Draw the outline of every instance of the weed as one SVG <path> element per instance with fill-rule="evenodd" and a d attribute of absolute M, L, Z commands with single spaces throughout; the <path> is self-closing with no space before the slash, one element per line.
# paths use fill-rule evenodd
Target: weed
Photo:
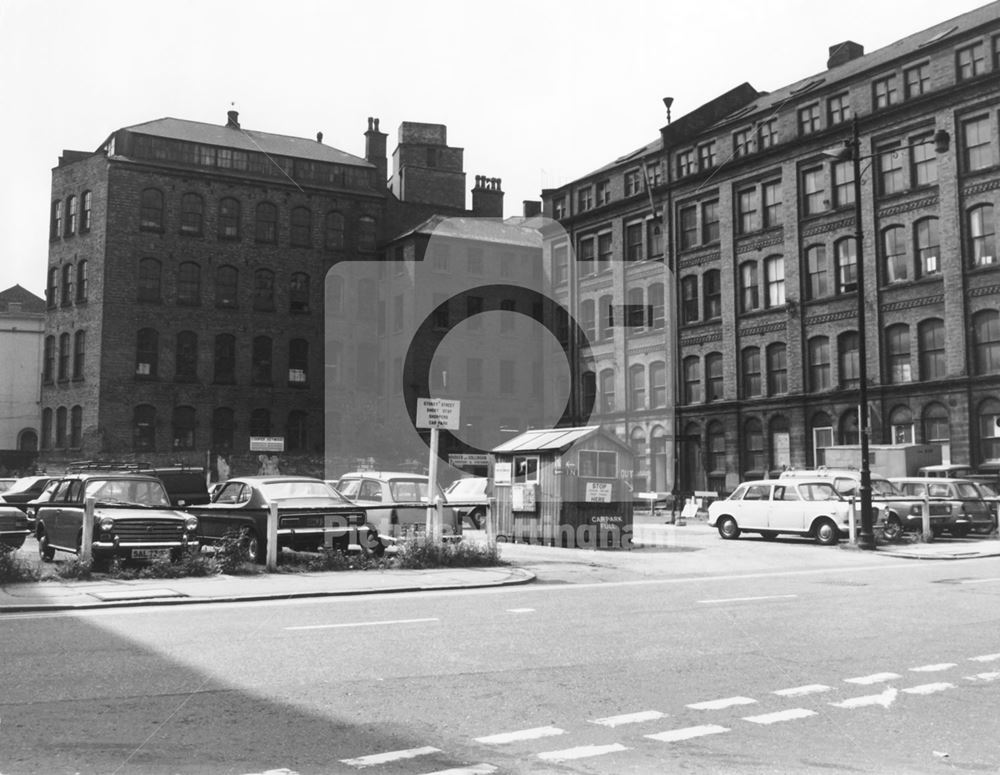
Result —
<path fill-rule="evenodd" d="M 0 584 L 36 581 L 40 578 L 39 572 L 29 563 L 16 555 L 16 551 L 7 547 L 0 546 Z"/>
<path fill-rule="evenodd" d="M 82 560 L 75 557 L 65 562 L 61 563 L 56 567 L 55 574 L 58 578 L 70 580 L 91 580 L 93 576 L 92 562 Z"/>
<path fill-rule="evenodd" d="M 425 538 L 416 538 L 403 543 L 395 558 L 395 567 L 407 569 L 419 569 L 449 567 L 491 567 L 507 564 L 501 561 L 499 547 L 495 544 L 480 545 L 463 542 L 454 543 L 429 541 Z"/>

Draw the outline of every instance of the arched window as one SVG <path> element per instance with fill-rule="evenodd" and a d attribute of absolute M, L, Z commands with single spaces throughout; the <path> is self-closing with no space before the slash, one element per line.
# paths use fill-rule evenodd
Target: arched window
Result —
<path fill-rule="evenodd" d="M 971 208 L 967 216 L 969 240 L 968 251 L 968 259 L 972 266 L 983 266 L 997 263 L 994 209 L 989 203 Z"/>
<path fill-rule="evenodd" d="M 58 239 L 62 236 L 63 226 L 63 204 L 61 200 L 54 200 L 51 205 L 50 218 L 50 240 Z"/>
<path fill-rule="evenodd" d="M 65 449 L 67 445 L 68 416 L 66 407 L 62 406 L 57 408 L 56 413 L 55 445 L 57 449 Z"/>
<path fill-rule="evenodd" d="M 140 204 L 140 229 L 150 231 L 163 231 L 163 195 L 158 189 L 148 188 L 141 191 Z"/>
<path fill-rule="evenodd" d="M 222 240 L 238 240 L 240 237 L 240 223 L 241 209 L 240 202 L 236 199 L 231 197 L 227 197 L 220 200 L 219 204 L 218 225 L 218 238 Z"/>
<path fill-rule="evenodd" d="M 177 334 L 176 341 L 175 370 L 175 381 L 197 381 L 198 350 L 197 335 L 194 331 L 182 331 Z"/>
<path fill-rule="evenodd" d="M 74 405 L 70 411 L 70 426 L 69 445 L 71 449 L 79 449 L 82 445 L 82 418 L 83 410 L 80 405 Z"/>
<path fill-rule="evenodd" d="M 226 452 L 232 450 L 233 446 L 235 426 L 234 412 L 231 408 L 220 407 L 213 410 L 212 427 L 212 449 L 219 452 Z"/>
<path fill-rule="evenodd" d="M 235 336 L 228 334 L 220 334 L 215 337 L 214 368 L 213 382 L 220 384 L 230 384 L 235 383 Z"/>
<path fill-rule="evenodd" d="M 156 447 L 155 437 L 156 415 L 155 406 L 143 404 L 135 407 L 133 417 L 133 447 L 135 451 L 154 451 Z"/>
<path fill-rule="evenodd" d="M 889 377 L 889 382 L 896 386 L 912 381 L 913 376 L 910 370 L 910 327 L 904 323 L 898 323 L 888 327 L 885 331 L 885 356 L 886 360 L 885 369 Z"/>
<path fill-rule="evenodd" d="M 200 305 L 200 266 L 194 262 L 187 261 L 180 264 L 178 268 L 177 279 L 177 304 L 187 306 Z"/>
<path fill-rule="evenodd" d="M 828 268 L 825 245 L 814 245 L 807 248 L 805 252 L 806 276 L 806 298 L 811 300 L 824 297 L 829 293 L 828 274 Z"/>
<path fill-rule="evenodd" d="M 73 380 L 80 380 L 84 378 L 85 359 L 86 349 L 86 332 L 83 330 L 78 330 L 74 335 Z"/>
<path fill-rule="evenodd" d="M 277 242 L 277 222 L 278 218 L 277 207 L 273 204 L 269 202 L 262 202 L 257 205 L 255 212 L 255 241 L 264 244 L 273 244 Z"/>
<path fill-rule="evenodd" d="M 741 358 L 741 383 L 743 398 L 758 397 L 762 395 L 761 362 L 760 357 L 760 347 L 753 346 L 742 349 Z"/>
<path fill-rule="evenodd" d="M 652 283 L 648 289 L 648 302 L 651 309 L 652 319 L 652 328 L 658 330 L 664 329 L 665 323 L 664 287 L 662 283 Z"/>
<path fill-rule="evenodd" d="M 840 421 L 840 443 L 846 445 L 860 444 L 860 437 L 858 427 L 858 414 L 856 409 L 850 409 L 842 414 Z"/>
<path fill-rule="evenodd" d="M 50 335 L 45 338 L 44 345 L 42 380 L 46 383 L 50 383 L 54 380 L 55 374 L 55 337 Z"/>
<path fill-rule="evenodd" d="M 613 413 L 616 409 L 615 392 L 615 371 L 612 369 L 604 369 L 600 371 L 599 383 L 600 381 L 601 412 L 607 414 Z"/>
<path fill-rule="evenodd" d="M 1000 314 L 995 310 L 984 310 L 974 314 L 972 318 L 974 357 L 974 375 L 992 375 L 1000 372 Z"/>
<path fill-rule="evenodd" d="M 286 451 L 293 452 L 303 452 L 308 450 L 307 415 L 304 411 L 291 411 L 288 415 L 285 431 L 285 445 Z"/>
<path fill-rule="evenodd" d="M 77 265 L 76 300 L 77 304 L 87 302 L 89 290 L 88 271 L 88 261 L 82 258 Z"/>
<path fill-rule="evenodd" d="M 19 434 L 17 442 L 17 448 L 19 451 L 32 452 L 37 452 L 39 448 L 39 440 L 37 432 L 32 429 L 25 429 Z"/>
<path fill-rule="evenodd" d="M 63 381 L 68 380 L 70 375 L 70 364 L 71 358 L 70 341 L 70 337 L 69 333 L 62 333 L 59 338 L 58 375 L 58 380 Z"/>
<path fill-rule="evenodd" d="M 714 352 L 708 353 L 705 357 L 705 375 L 706 387 L 705 400 L 709 402 L 721 400 L 724 398 L 724 386 L 723 359 L 721 353 Z"/>
<path fill-rule="evenodd" d="M 204 203 L 203 199 L 200 195 L 193 193 L 187 193 L 182 196 L 181 203 L 181 219 L 180 230 L 182 234 L 193 236 L 199 236 L 203 235 Z"/>
<path fill-rule="evenodd" d="M 253 309 L 256 311 L 265 311 L 272 312 L 275 310 L 274 287 L 274 273 L 267 269 L 257 269 L 254 274 L 254 292 Z"/>
<path fill-rule="evenodd" d="M 785 267 L 783 255 L 767 257 L 764 262 L 765 281 L 767 294 L 766 301 L 766 306 L 771 309 L 779 307 L 785 304 Z"/>
<path fill-rule="evenodd" d="M 292 314 L 305 314 L 310 311 L 309 296 L 309 275 L 301 272 L 296 272 L 291 275 L 289 290 L 289 312 Z"/>
<path fill-rule="evenodd" d="M 88 190 L 83 192 L 82 197 L 82 207 L 81 218 L 80 233 L 86 233 L 90 231 L 92 224 L 92 192 Z"/>
<path fill-rule="evenodd" d="M 304 387 L 308 386 L 309 362 L 309 348 L 307 339 L 298 338 L 290 340 L 288 354 L 288 387 Z"/>
<path fill-rule="evenodd" d="M 719 477 L 724 479 L 727 468 L 726 463 L 726 451 L 725 430 L 723 424 L 716 420 L 709 423 L 706 430 L 707 438 L 707 465 L 709 476 Z"/>
<path fill-rule="evenodd" d="M 937 402 L 933 402 L 924 407 L 922 420 L 923 432 L 923 443 L 931 443 L 948 444 L 950 440 L 950 427 L 949 414 L 946 406 Z"/>
<path fill-rule="evenodd" d="M 369 216 L 362 216 L 358 222 L 358 250 L 364 252 L 374 252 L 376 245 L 376 223 L 375 219 Z"/>
<path fill-rule="evenodd" d="M 215 302 L 217 307 L 226 308 L 236 308 L 238 304 L 238 270 L 234 267 L 227 264 L 217 267 L 215 285 Z"/>
<path fill-rule="evenodd" d="M 156 378 L 158 367 L 158 332 L 151 328 L 144 328 L 137 331 L 136 366 L 135 374 L 137 378 L 152 379 Z"/>
<path fill-rule="evenodd" d="M 757 418 L 748 418 L 744 425 L 743 451 L 744 455 L 743 468 L 747 479 L 762 475 L 765 470 L 764 438 L 762 422 Z"/>
<path fill-rule="evenodd" d="M 311 212 L 307 207 L 299 206 L 292 209 L 291 214 L 291 225 L 290 242 L 292 246 L 303 247 L 308 247 L 312 245 L 311 230 Z"/>
<path fill-rule="evenodd" d="M 326 214 L 324 224 L 324 247 L 328 249 L 343 249 L 345 242 L 345 220 L 343 215 L 336 211 L 331 211 Z"/>
<path fill-rule="evenodd" d="M 713 269 L 705 272 L 702 276 L 703 312 L 705 321 L 720 318 L 722 313 L 721 275 L 719 270 Z"/>
<path fill-rule="evenodd" d="M 172 450 L 190 450 L 195 448 L 195 435 L 196 421 L 195 408 L 188 406 L 174 407 L 172 422 Z"/>
<path fill-rule="evenodd" d="M 649 402 L 650 408 L 662 408 L 666 406 L 667 399 L 666 394 L 666 367 L 664 362 L 657 361 L 649 364 Z"/>
<path fill-rule="evenodd" d="M 680 286 L 681 292 L 681 317 L 682 323 L 690 323 L 698 321 L 699 307 L 698 284 L 698 277 L 691 275 L 682 278 Z"/>
<path fill-rule="evenodd" d="M 666 431 L 661 425 L 655 425 L 652 430 L 650 436 L 651 479 L 650 484 L 651 489 L 658 491 L 666 490 L 667 478 Z"/>
<path fill-rule="evenodd" d="M 840 386 L 853 388 L 860 385 L 860 373 L 859 340 L 857 332 L 849 331 L 838 335 L 839 378 Z"/>
<path fill-rule="evenodd" d="M 272 368 L 272 341 L 270 337 L 264 336 L 258 336 L 253 339 L 252 351 L 251 380 L 253 384 L 262 385 L 270 385 L 273 379 Z"/>
<path fill-rule="evenodd" d="M 837 293 L 842 294 L 857 291 L 857 260 L 856 241 L 852 236 L 839 240 L 835 245 L 835 270 L 837 285 Z"/>
<path fill-rule="evenodd" d="M 629 370 L 630 406 L 634 410 L 640 411 L 646 409 L 646 380 L 645 367 L 641 364 L 633 364 Z"/>
<path fill-rule="evenodd" d="M 906 231 L 903 226 L 896 225 L 883 229 L 882 236 L 884 281 L 889 283 L 907 280 L 909 276 L 910 258 L 908 254 L 908 242 L 906 236 Z"/>
<path fill-rule="evenodd" d="M 913 444 L 915 439 L 914 432 L 914 425 L 912 412 L 908 406 L 898 406 L 890 413 L 890 423 L 892 435 L 892 444 Z"/>
<path fill-rule="evenodd" d="M 741 263 L 739 268 L 740 288 L 740 311 L 745 313 L 757 310 L 760 306 L 757 263 L 753 261 Z"/>
<path fill-rule="evenodd" d="M 71 236 L 76 233 L 78 224 L 78 201 L 76 196 L 70 195 L 66 201 L 66 215 L 64 236 Z"/>
<path fill-rule="evenodd" d="M 161 263 L 155 258 L 143 258 L 139 260 L 138 270 L 137 297 L 139 302 L 153 302 L 157 303 L 161 301 Z"/>
<path fill-rule="evenodd" d="M 580 304 L 580 325 L 585 335 L 590 342 L 596 341 L 596 327 L 595 304 L 593 299 L 585 299 Z"/>
<path fill-rule="evenodd" d="M 832 388 L 829 340 L 826 336 L 818 336 L 808 339 L 808 346 L 809 389 L 812 393 Z"/>
<path fill-rule="evenodd" d="M 920 379 L 923 381 L 942 378 L 946 377 L 945 330 L 943 321 L 939 319 L 927 319 L 918 324 L 918 336 Z"/>
<path fill-rule="evenodd" d="M 613 338 L 614 315 L 613 308 L 613 297 L 609 295 L 600 296 L 596 312 L 598 320 L 599 340 L 605 340 Z"/>
<path fill-rule="evenodd" d="M 788 392 L 787 366 L 787 349 L 785 343 L 774 343 L 766 347 L 766 364 L 768 388 L 768 395 L 780 395 Z"/>
<path fill-rule="evenodd" d="M 938 223 L 938 219 L 934 217 L 929 217 L 915 222 L 915 239 L 918 263 L 918 271 L 921 276 L 941 273 L 940 261 L 940 251 Z"/>

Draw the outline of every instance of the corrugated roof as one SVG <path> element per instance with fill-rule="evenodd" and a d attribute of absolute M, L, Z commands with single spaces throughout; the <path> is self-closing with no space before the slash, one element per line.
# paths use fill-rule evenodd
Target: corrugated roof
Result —
<path fill-rule="evenodd" d="M 493 453 L 558 451 L 565 449 L 599 431 L 601 426 L 595 425 L 591 426 L 551 429 L 539 429 L 527 431 L 493 449 Z"/>
<path fill-rule="evenodd" d="M 256 131 L 226 126 L 166 117 L 123 128 L 132 132 L 160 137 L 248 151 L 262 151 L 270 154 L 352 166 L 373 167 L 368 161 L 313 139 L 302 138 Z"/>

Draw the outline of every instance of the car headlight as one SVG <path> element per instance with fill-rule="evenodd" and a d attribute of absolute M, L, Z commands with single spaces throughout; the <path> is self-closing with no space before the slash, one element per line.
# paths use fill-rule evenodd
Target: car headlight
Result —
<path fill-rule="evenodd" d="M 197 530 L 198 526 L 198 521 L 197 517 L 193 516 L 187 516 L 185 523 L 185 527 L 188 532 L 193 532 Z"/>
<path fill-rule="evenodd" d="M 114 523 L 113 519 L 110 517 L 103 517 L 100 519 L 99 526 L 100 530 L 104 532 L 109 532 L 113 529 Z"/>

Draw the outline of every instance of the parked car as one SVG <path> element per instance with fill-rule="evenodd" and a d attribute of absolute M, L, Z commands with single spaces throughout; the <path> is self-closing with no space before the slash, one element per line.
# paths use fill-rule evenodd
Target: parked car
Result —
<path fill-rule="evenodd" d="M 716 528 L 723 539 L 736 539 L 744 532 L 756 532 L 768 539 L 782 533 L 810 536 L 822 545 L 833 545 L 848 531 L 853 512 L 850 504 L 840 496 L 829 480 L 817 479 L 779 479 L 744 482 L 739 485 L 727 499 L 715 501 L 708 506 L 708 524 Z"/>
<path fill-rule="evenodd" d="M 5 503 L 11 504 L 24 511 L 28 502 L 36 499 L 54 477 L 46 475 L 37 475 L 19 478 L 11 487 L 0 496 L 0 500 Z"/>
<path fill-rule="evenodd" d="M 60 476 L 56 489 L 49 500 L 37 503 L 35 532 L 42 561 L 51 561 L 57 550 L 77 555 L 81 551 L 84 514 L 88 498 L 95 499 L 92 551 L 94 564 L 99 568 L 113 558 L 136 561 L 178 558 L 185 549 L 198 547 L 198 521 L 195 516 L 174 510 L 161 480 L 149 475 L 111 472 L 86 472 Z"/>
<path fill-rule="evenodd" d="M 452 506 L 463 520 L 475 529 L 484 529 L 489 502 L 487 491 L 489 479 L 485 477 L 463 477 L 452 482 L 444 491 L 444 495 L 448 504 Z"/>
<path fill-rule="evenodd" d="M 158 467 L 143 461 L 87 460 L 69 463 L 67 472 L 73 473 L 90 471 L 123 472 L 151 474 L 160 479 L 164 484 L 172 505 L 178 508 L 206 503 L 210 501 L 207 485 L 207 472 L 203 467 L 178 464 L 162 467 Z"/>
<path fill-rule="evenodd" d="M 31 532 L 26 514 L 19 508 L 9 505 L 0 505 L 0 551 L 9 550 L 16 550 L 22 546 L 26 538 Z"/>
<path fill-rule="evenodd" d="M 425 532 L 428 501 L 428 476 L 403 472 L 373 471 L 357 471 L 345 474 L 338 479 L 335 488 L 345 497 L 366 509 L 369 521 L 376 526 L 381 534 L 396 538 Z M 445 505 L 441 507 L 442 521 L 442 535 L 445 540 L 460 540 L 462 536 L 462 519 L 454 508 Z M 436 495 L 443 505 L 448 500 L 438 485 Z"/>
<path fill-rule="evenodd" d="M 270 503 L 276 503 L 278 508 L 278 549 L 286 547 L 299 551 L 314 551 L 324 547 L 350 551 L 368 551 L 380 555 L 385 547 L 378 530 L 367 522 L 365 511 L 349 501 L 320 479 L 301 476 L 253 476 L 232 478 L 223 484 L 211 503 L 188 507 L 187 512 L 199 518 L 201 540 L 206 544 L 218 545 L 232 535 L 242 541 L 250 560 L 263 564 L 266 557 L 267 525 Z"/>
<path fill-rule="evenodd" d="M 870 474 L 873 512 L 873 527 L 878 527 L 889 540 L 897 538 L 905 532 L 922 532 L 923 500 L 906 495 L 890 480 L 878 474 Z M 822 467 L 817 469 L 791 469 L 781 473 L 780 478 L 814 478 L 828 480 L 843 498 L 857 500 L 860 496 L 861 475 L 858 469 L 839 469 Z M 950 513 L 947 507 L 940 503 L 930 503 L 930 521 L 932 530 L 945 530 Z"/>
<path fill-rule="evenodd" d="M 946 529 L 954 537 L 965 537 L 969 532 L 984 533 L 992 532 L 994 526 L 993 511 L 983 498 L 975 483 L 965 479 L 936 477 L 895 477 L 891 480 L 905 494 L 922 500 L 926 497 L 931 506 L 944 507 L 947 511 L 947 518 L 943 526 L 932 523 L 932 530 L 936 536 Z"/>

